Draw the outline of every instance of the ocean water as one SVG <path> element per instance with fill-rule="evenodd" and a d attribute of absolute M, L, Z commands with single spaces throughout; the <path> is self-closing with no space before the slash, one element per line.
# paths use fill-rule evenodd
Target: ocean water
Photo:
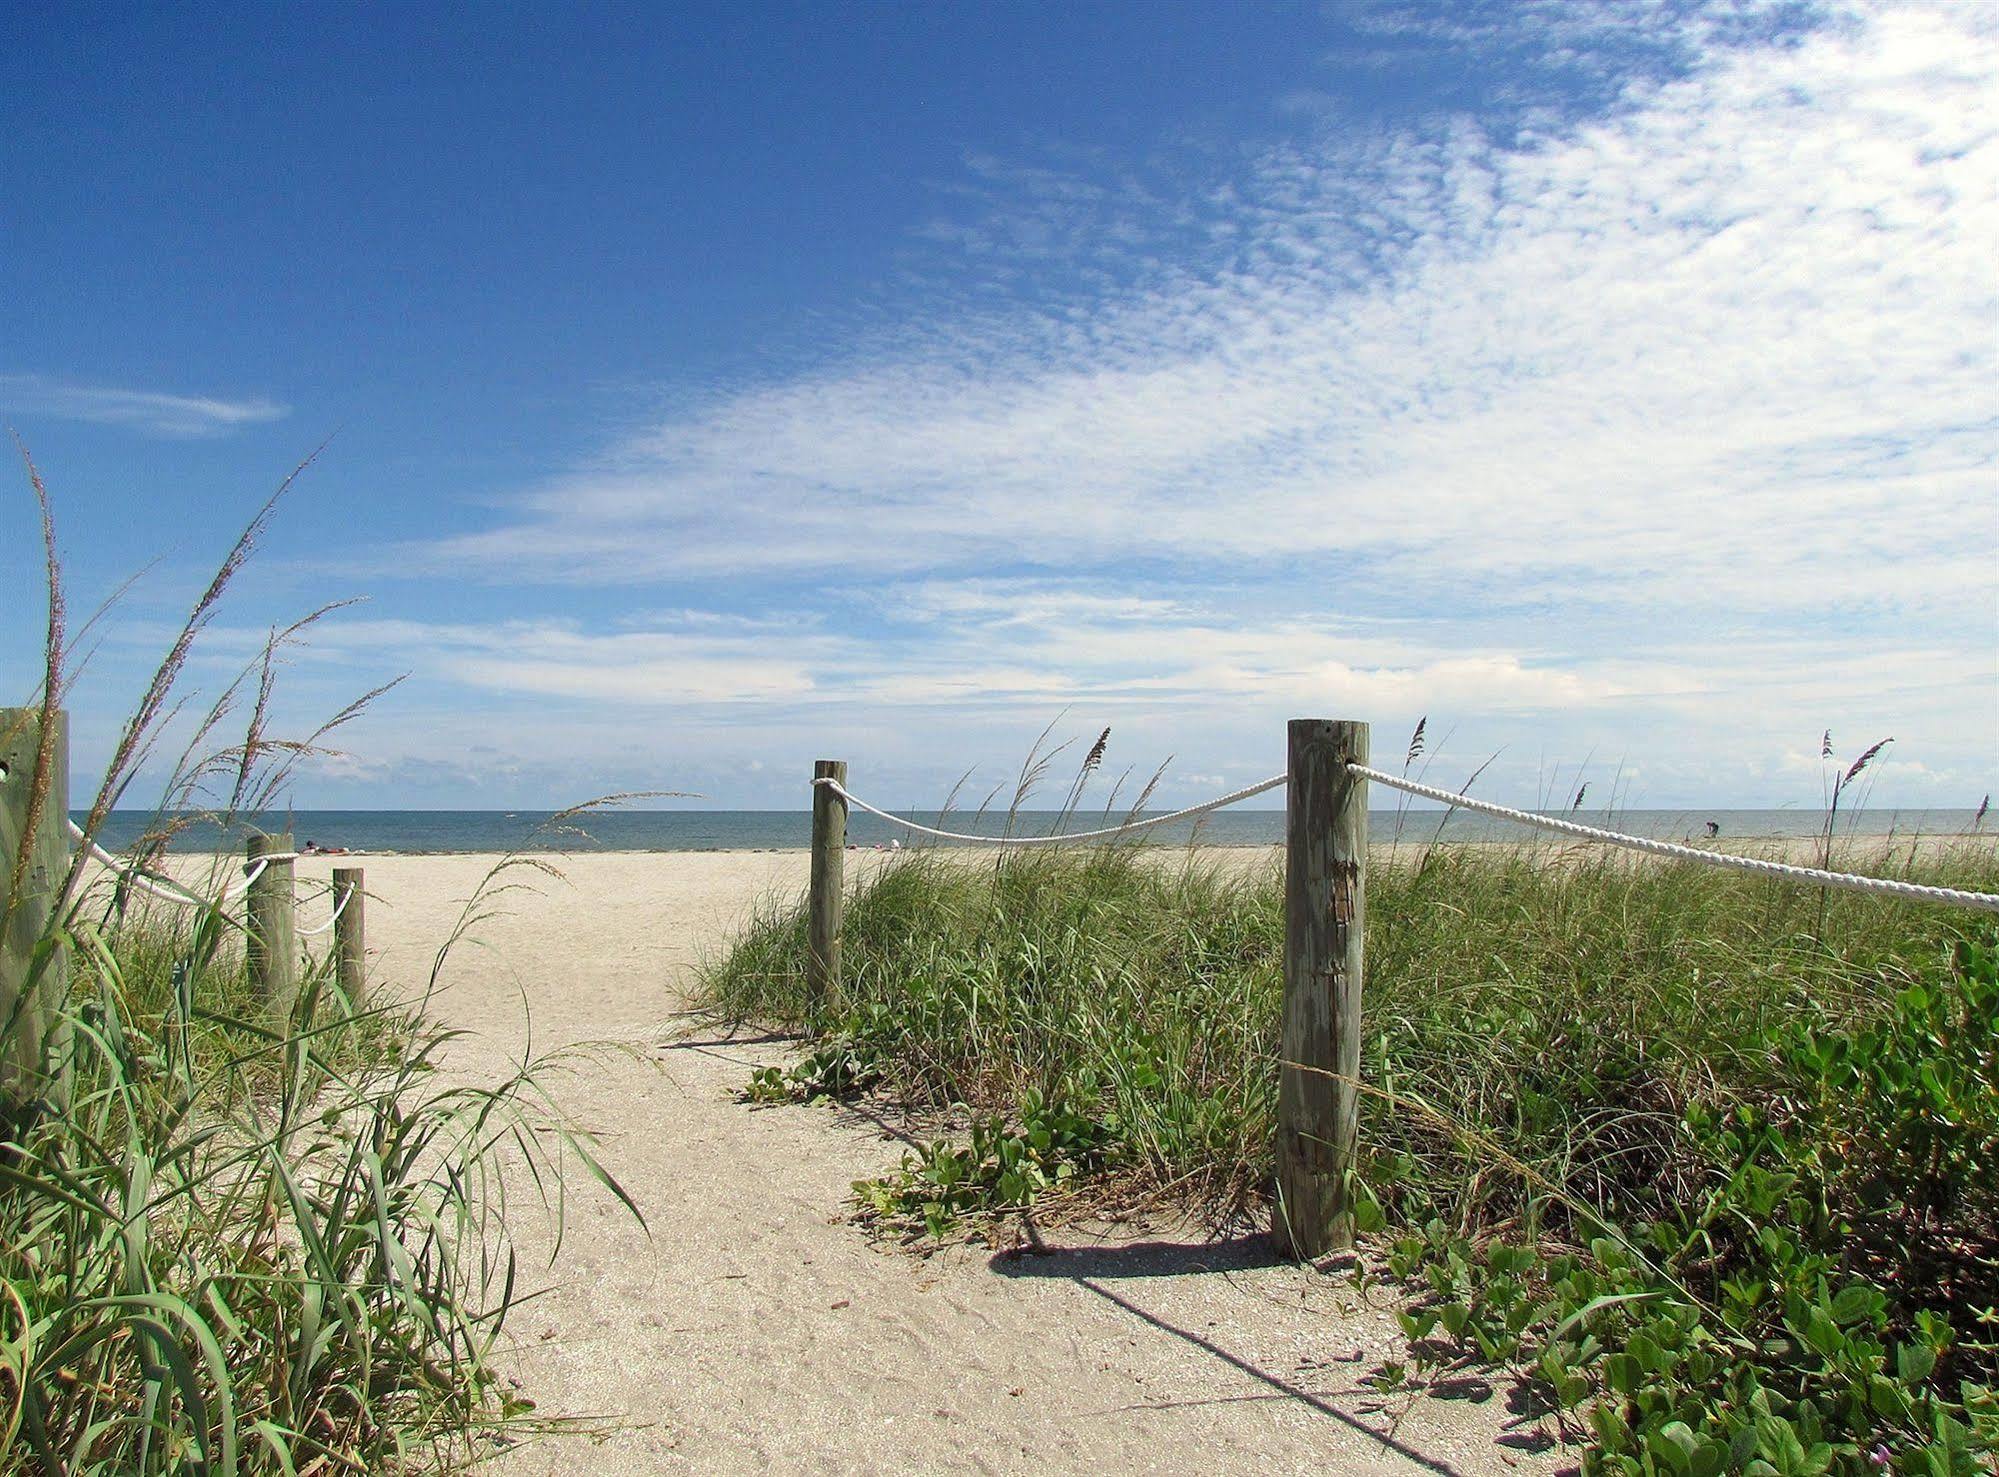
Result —
<path fill-rule="evenodd" d="M 551 812 L 306 810 L 258 817 L 259 828 L 354 852 L 404 854 L 525 851 L 624 851 L 653 852 L 804 849 L 810 842 L 810 813 L 803 810 L 610 810 L 556 823 Z M 1822 814 L 1802 809 L 1584 811 L 1571 818 L 1658 840 L 1704 839 L 1712 821 L 1722 842 L 1815 835 L 1823 828 Z M 1443 840 L 1510 840 L 1527 834 L 1518 825 L 1468 814 L 1412 806 L 1400 813 L 1392 808 L 1370 812 L 1372 839 L 1421 844 L 1440 834 Z M 1283 810 L 1236 808 L 1138 833 L 1148 845 L 1280 845 L 1284 826 Z M 1857 838 L 1968 833 L 1975 813 L 1959 809 L 1871 810 L 1840 814 L 1839 834 Z M 178 852 L 239 851 L 244 830 L 196 820 L 176 835 L 172 849 Z M 923 841 L 865 812 L 854 811 L 848 825 L 849 844 L 865 848 Z M 1004 814 L 976 815 L 910 810 L 911 819 L 955 830 L 997 836 L 1007 827 Z M 120 811 L 109 816 L 99 840 L 113 851 L 127 847 L 156 823 L 152 812 Z M 1015 819 L 1015 835 L 1045 835 L 1056 831 L 1060 813 L 1029 810 Z M 1124 818 L 1086 812 L 1072 817 L 1065 830 L 1093 829 Z"/>

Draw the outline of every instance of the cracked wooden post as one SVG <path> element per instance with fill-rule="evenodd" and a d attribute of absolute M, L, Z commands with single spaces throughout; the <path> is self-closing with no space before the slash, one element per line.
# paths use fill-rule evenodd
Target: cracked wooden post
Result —
<path fill-rule="evenodd" d="M 809 908 L 809 951 L 807 977 L 810 1010 L 815 1016 L 839 987 L 841 970 L 841 935 L 843 923 L 843 867 L 848 806 L 843 794 L 817 780 L 829 779 L 844 787 L 847 767 L 843 760 L 818 760 L 814 768 Z"/>
<path fill-rule="evenodd" d="M 39 1103 L 58 1107 L 63 1096 L 62 1069 L 54 1059 L 65 1054 L 62 1042 L 51 1038 L 61 1020 L 61 1003 L 68 982 L 68 959 L 63 947 L 41 948 L 70 865 L 68 793 L 69 778 L 67 714 L 54 712 L 45 783 L 38 798 L 36 777 L 43 733 L 43 708 L 0 708 L 0 1094 L 12 1107 Z"/>
<path fill-rule="evenodd" d="M 289 834 L 275 836 L 259 834 L 247 838 L 246 867 L 254 867 L 261 859 L 265 863 L 248 887 L 246 905 L 246 953 L 250 976 L 258 997 L 269 1003 L 279 1021 L 288 1021 L 295 1002 L 298 952 L 295 909 L 293 841 Z"/>
<path fill-rule="evenodd" d="M 335 867 L 332 871 L 332 902 L 337 911 L 334 926 L 334 948 L 338 986 L 354 1008 L 363 1006 L 366 989 L 365 924 L 365 878 L 363 869 L 356 867 Z"/>
<path fill-rule="evenodd" d="M 1369 761 L 1369 729 L 1365 723 L 1298 718 L 1288 724 L 1288 752 L 1285 975 L 1276 1153 L 1278 1203 L 1273 1218 L 1273 1239 L 1285 1253 L 1304 1260 L 1352 1247 L 1350 1184 L 1356 1142 L 1361 1031 L 1367 836 L 1367 783 L 1349 772 L 1348 764 Z"/>

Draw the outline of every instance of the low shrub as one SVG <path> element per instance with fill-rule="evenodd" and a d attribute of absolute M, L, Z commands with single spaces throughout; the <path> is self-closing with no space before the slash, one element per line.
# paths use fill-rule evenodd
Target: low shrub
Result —
<path fill-rule="evenodd" d="M 1929 1477 L 1972 1477 L 1999 1452 L 1999 961 L 1990 940 L 1959 945 L 1953 969 L 1900 991 L 1883 1017 L 1843 1031 L 1787 1022 L 1758 1042 L 1770 1059 L 1767 1096 L 1719 1115 L 1692 1109 L 1683 1122 L 1692 1153 L 1708 1165 L 1704 1189 L 1681 1210 L 1621 1231 L 1606 1223 L 1584 1252 L 1554 1252 L 1499 1236 L 1477 1245 L 1438 1222 L 1395 1243 L 1389 1268 L 1424 1294 L 1402 1317 L 1417 1367 L 1386 1370 L 1386 1384 L 1422 1378 L 1434 1360 L 1510 1365 L 1589 1441 L 1588 1470 L 1636 1474 L 1745 1472 L 1759 1476 L 1890 1470 Z"/>

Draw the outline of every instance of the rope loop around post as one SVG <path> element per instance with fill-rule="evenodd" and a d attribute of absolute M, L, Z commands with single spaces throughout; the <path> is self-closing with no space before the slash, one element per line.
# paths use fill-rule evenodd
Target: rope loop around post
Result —
<path fill-rule="evenodd" d="M 335 895 L 335 902 L 330 916 L 322 923 L 310 928 L 301 928 L 297 930 L 298 937 L 316 937 L 326 933 L 335 926 L 355 895 L 352 891 L 344 891 L 329 887 L 329 895 Z"/>

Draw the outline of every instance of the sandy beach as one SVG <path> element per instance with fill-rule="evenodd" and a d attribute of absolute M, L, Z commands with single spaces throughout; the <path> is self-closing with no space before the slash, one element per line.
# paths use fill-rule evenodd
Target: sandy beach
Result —
<path fill-rule="evenodd" d="M 437 975 L 432 1018 L 466 1033 L 450 1046 L 446 1070 L 470 1081 L 497 1078 L 526 1052 L 565 1056 L 550 1085 L 565 1112 L 596 1136 L 604 1162 L 642 1207 L 645 1230 L 592 1184 L 576 1184 L 557 1261 L 551 1228 L 522 1201 L 517 1218 L 527 1283 L 539 1292 L 509 1323 L 505 1367 L 543 1414 L 583 1422 L 597 1434 L 546 1437 L 495 1455 L 481 1469 L 510 1474 L 1024 1472 L 1498 1472 L 1561 1470 L 1571 1455 L 1534 1449 L 1530 1430 L 1484 1380 L 1458 1381 L 1418 1399 L 1378 1396 L 1363 1380 L 1403 1349 L 1389 1293 L 1274 1261 L 1258 1238 L 1216 1245 L 1187 1225 L 1050 1234 L 1051 1255 L 1013 1258 L 961 1247 L 926 1258 L 875 1246 L 848 1220 L 851 1182 L 895 1167 L 910 1130 L 873 1108 L 746 1107 L 736 1097 L 753 1067 L 786 1059 L 787 1043 L 700 1029 L 684 1015 L 696 964 L 724 948 L 761 899 L 801 893 L 809 864 L 804 851 L 568 854 L 507 871 Z M 428 987 L 437 953 L 500 858 L 487 855 L 306 857 L 297 862 L 302 927 L 321 923 L 333 865 L 366 868 L 371 971 L 381 988 L 412 997 Z M 1231 870 L 1279 866 L 1274 848 L 1204 851 L 1202 860 Z M 234 872 L 234 859 L 185 857 L 174 864 L 184 880 Z M 886 858 L 859 850 L 848 855 L 849 880 Z M 1810 861 L 1809 841 L 1755 851 Z M 1563 845 L 1539 853 L 1544 861 L 1593 853 Z M 1880 864 L 1863 841 L 1847 860 Z"/>
<path fill-rule="evenodd" d="M 1165 1474 L 1987 1471 L 1999 1438 L 1999 661 L 1999 337 L 1999 4 L 1992 0 L 1311 0 L 1302 4 L 38 5 L 16 1 L 0 143 L 0 411 L 13 487 L 0 553 L 0 1282 L 0 1475 L 561 1474 Z M 358 868 L 366 898 L 339 924 L 332 873 Z"/>
<path fill-rule="evenodd" d="M 704 1028 L 685 1014 L 697 964 L 723 950 L 762 900 L 800 895 L 809 869 L 805 851 L 550 855 L 493 877 L 494 855 L 310 856 L 297 861 L 301 927 L 323 923 L 332 867 L 365 867 L 371 978 L 404 999 L 432 989 L 435 960 L 484 883 L 487 899 L 435 974 L 431 1018 L 458 1031 L 444 1069 L 465 1081 L 495 1080 L 528 1053 L 561 1058 L 547 1080 L 563 1112 L 595 1136 L 604 1164 L 641 1206 L 645 1228 L 579 1174 L 556 1259 L 553 1227 L 524 1194 L 513 1207 L 529 1299 L 509 1322 L 502 1366 L 543 1415 L 586 1427 L 496 1451 L 480 1469 L 507 1474 L 1070 1472 L 1552 1472 L 1572 1466 L 1483 1379 L 1452 1380 L 1420 1397 L 1378 1395 L 1365 1379 L 1404 1351 L 1389 1291 L 1274 1261 L 1260 1237 L 1215 1244 L 1194 1227 L 1173 1224 L 1049 1233 L 1050 1254 L 1015 1257 L 959 1247 L 926 1258 L 875 1245 L 849 1221 L 851 1181 L 895 1168 L 912 1130 L 875 1106 L 749 1108 L 736 1096 L 755 1066 L 786 1060 L 789 1042 Z M 176 857 L 175 873 L 206 892 L 237 870 L 233 857 Z M 1232 871 L 1279 867 L 1276 848 L 1204 849 L 1200 861 Z M 848 854 L 849 881 L 888 859 L 865 849 Z M 1809 862 L 1810 841 L 1750 849 Z M 1880 848 L 1858 842 L 1843 860 L 1880 867 Z M 1376 848 L 1376 864 L 1407 863 L 1421 850 Z M 1537 856 L 1556 863 L 1592 850 L 1554 845 Z"/>
<path fill-rule="evenodd" d="M 519 1223 L 533 1299 L 509 1323 L 507 1368 L 543 1414 L 591 1422 L 602 1434 L 541 1438 L 495 1456 L 481 1469 L 510 1474 L 1024 1472 L 1502 1472 L 1556 1468 L 1562 1459 L 1499 1444 L 1513 1417 L 1483 1383 L 1448 1398 L 1385 1401 L 1361 1381 L 1401 1343 L 1385 1293 L 1274 1262 L 1258 1240 L 1215 1245 L 1185 1226 L 1051 1237 L 1052 1255 L 1011 1259 L 965 1248 L 924 1259 L 874 1246 L 847 1219 L 850 1181 L 894 1167 L 903 1151 L 902 1126 L 863 1110 L 744 1107 L 734 1096 L 754 1065 L 782 1059 L 784 1043 L 687 1033 L 682 1011 L 693 964 L 725 942 L 761 896 L 804 887 L 804 852 L 592 855 L 552 858 L 565 880 L 526 871 L 444 964 L 431 1013 L 468 1034 L 452 1047 L 447 1069 L 472 1080 L 496 1076 L 525 1050 L 582 1049 L 552 1082 L 565 1111 L 597 1135 L 604 1161 L 642 1206 L 645 1230 L 592 1185 L 577 1185 L 559 1258 L 550 1269 L 551 1230 L 522 1205 Z M 322 918 L 317 886 L 336 862 L 366 867 L 371 964 L 385 988 L 422 990 L 436 953 L 496 857 L 456 856 L 305 858 L 299 864 L 302 926 Z M 1261 865 L 1267 853 L 1242 852 L 1229 865 Z"/>

